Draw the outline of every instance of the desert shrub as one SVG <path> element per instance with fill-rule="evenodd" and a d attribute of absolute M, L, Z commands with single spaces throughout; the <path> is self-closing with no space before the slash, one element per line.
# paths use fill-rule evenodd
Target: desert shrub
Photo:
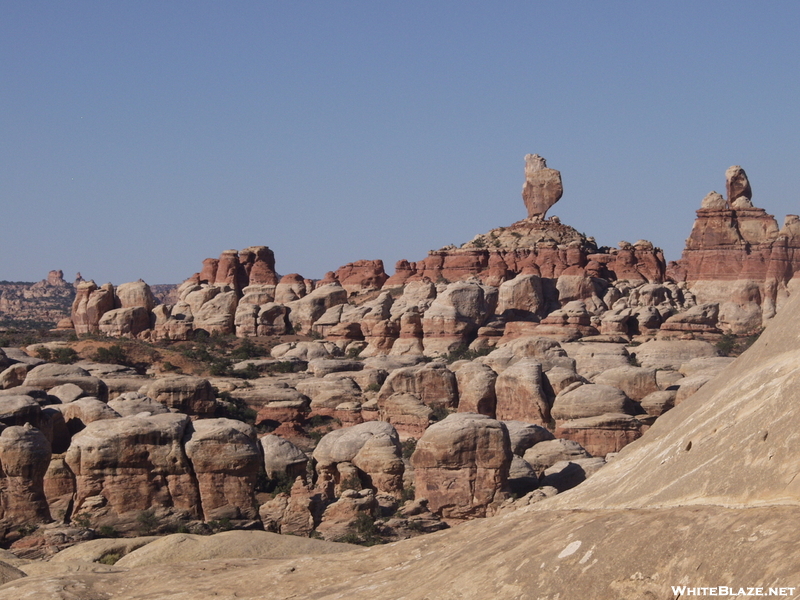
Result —
<path fill-rule="evenodd" d="M 451 412 L 445 407 L 441 405 L 437 405 L 432 407 L 432 411 L 431 420 L 435 422 L 441 421 L 445 419 Z"/>
<path fill-rule="evenodd" d="M 256 379 L 260 377 L 260 373 L 256 367 L 253 363 L 248 363 L 243 369 L 233 370 L 231 371 L 230 375 L 240 378 L 245 379 Z"/>
<path fill-rule="evenodd" d="M 726 334 L 723 334 L 721 338 L 715 345 L 718 351 L 724 356 L 730 356 L 734 349 L 736 345 L 736 336 L 727 332 Z"/>
<path fill-rule="evenodd" d="M 98 561 L 100 563 L 106 565 L 113 565 L 121 559 L 121 555 L 117 553 L 107 553 L 102 556 Z"/>
<path fill-rule="evenodd" d="M 369 384 L 366 388 L 365 391 L 370 392 L 379 392 L 381 389 L 381 385 L 380 385 L 376 383 L 371 383 L 373 384 Z"/>
<path fill-rule="evenodd" d="M 100 537 L 107 538 L 116 538 L 120 536 L 119 532 L 115 528 L 111 526 L 104 525 L 98 528 L 97 533 Z"/>
<path fill-rule="evenodd" d="M 41 347 L 36 350 L 37 357 L 43 360 L 48 362 L 52 360 L 52 353 L 50 349 L 46 347 Z"/>
<path fill-rule="evenodd" d="M 25 537 L 30 535 L 38 529 L 38 525 L 29 524 L 27 525 L 23 525 L 19 527 L 18 532 L 21 537 Z"/>
<path fill-rule="evenodd" d="M 400 499 L 402 503 L 415 499 L 415 490 L 414 486 L 407 486 L 409 487 L 404 487 L 401 493 L 401 497 Z"/>
<path fill-rule="evenodd" d="M 237 348 L 232 351 L 230 355 L 232 359 L 239 361 L 264 356 L 267 354 L 266 350 L 262 347 L 256 344 L 248 338 L 244 338 Z"/>
<path fill-rule="evenodd" d="M 209 521 L 207 524 L 210 530 L 215 533 L 217 532 L 226 531 L 233 529 L 233 525 L 231 523 L 229 518 L 221 518 L 223 519 Z"/>
<path fill-rule="evenodd" d="M 360 354 L 364 348 L 358 347 L 352 347 L 348 349 L 346 357 L 349 359 L 356 359 L 360 357 Z"/>
<path fill-rule="evenodd" d="M 149 509 L 140 512 L 136 519 L 139 531 L 143 534 L 147 535 L 155 531 L 159 525 L 159 521 L 153 509 Z"/>
<path fill-rule="evenodd" d="M 74 349 L 66 347 L 68 348 L 59 348 L 55 349 L 52 353 L 53 361 L 59 364 L 72 364 L 79 358 L 77 353 Z"/>
<path fill-rule="evenodd" d="M 488 355 L 492 350 L 492 348 L 483 348 L 479 350 L 471 350 L 467 345 L 461 344 L 444 358 L 449 364 L 458 360 L 474 360 L 480 357 Z"/>
<path fill-rule="evenodd" d="M 223 402 L 217 404 L 214 416 L 238 420 L 250 424 L 254 424 L 257 414 L 255 410 L 247 406 L 246 402 L 239 398 L 234 397 L 228 392 L 220 392 L 217 397 Z"/>
<path fill-rule="evenodd" d="M 280 361 L 282 362 L 275 363 L 271 365 L 266 370 L 271 373 L 293 373 L 295 369 L 295 363 L 291 361 Z"/>
<path fill-rule="evenodd" d="M 401 445 L 402 449 L 402 454 L 403 458 L 409 459 L 416 449 L 417 441 L 415 438 L 408 438 L 407 440 L 403 441 Z"/>
<path fill-rule="evenodd" d="M 77 515 L 72 517 L 72 522 L 77 525 L 81 528 L 86 529 L 90 529 L 91 525 L 90 517 L 86 514 Z"/>
<path fill-rule="evenodd" d="M 273 496 L 283 493 L 290 494 L 294 481 L 285 472 L 281 472 L 273 479 L 267 479 L 266 474 L 264 476 L 266 482 L 263 488 L 263 492 L 272 494 Z"/>
<path fill-rule="evenodd" d="M 177 366 L 168 361 L 164 361 L 161 365 L 161 370 L 166 372 L 170 372 L 179 371 L 180 367 Z"/>
<path fill-rule="evenodd" d="M 126 351 L 120 344 L 115 344 L 109 347 L 98 347 L 92 359 L 96 362 L 123 365 L 129 365 L 129 360 Z"/>
<path fill-rule="evenodd" d="M 406 527 L 408 530 L 420 533 L 424 532 L 424 528 L 421 522 L 411 519 L 406 521 Z"/>
<path fill-rule="evenodd" d="M 328 425 L 332 422 L 333 418 L 329 416 L 321 415 L 314 415 L 309 419 L 307 423 L 309 427 L 313 428 L 320 427 Z"/>

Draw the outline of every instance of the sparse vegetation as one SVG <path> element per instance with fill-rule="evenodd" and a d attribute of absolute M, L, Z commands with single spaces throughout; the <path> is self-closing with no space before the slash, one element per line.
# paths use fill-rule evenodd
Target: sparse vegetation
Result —
<path fill-rule="evenodd" d="M 761 332 L 745 336 L 739 336 L 729 333 L 723 334 L 719 341 L 715 344 L 717 349 L 722 356 L 738 356 L 750 347 L 758 338 Z"/>
<path fill-rule="evenodd" d="M 409 459 L 416 449 L 417 441 L 415 438 L 408 438 L 407 440 L 403 441 L 401 445 L 402 449 L 402 455 L 404 459 Z"/>
<path fill-rule="evenodd" d="M 151 509 L 140 512 L 136 519 L 137 521 L 139 531 L 144 535 L 149 535 L 157 529 L 159 522 L 154 510 Z"/>
<path fill-rule="evenodd" d="M 108 538 L 114 538 L 121 537 L 119 533 L 114 527 L 105 525 L 98 528 L 97 533 L 99 537 Z"/>
<path fill-rule="evenodd" d="M 254 425 L 257 414 L 255 410 L 247 406 L 246 402 L 239 398 L 232 396 L 230 392 L 220 392 L 217 398 L 223 402 L 218 404 L 215 412 L 215 416 L 223 418 L 235 419 L 249 424 Z"/>
<path fill-rule="evenodd" d="M 120 344 L 115 344 L 109 347 L 98 347 L 92 359 L 97 362 L 130 366 L 130 362 L 125 350 Z"/>
<path fill-rule="evenodd" d="M 402 503 L 416 499 L 415 498 L 415 490 L 414 486 L 409 486 L 403 488 L 400 499 Z"/>
<path fill-rule="evenodd" d="M 72 517 L 72 522 L 82 529 L 90 529 L 91 525 L 90 517 L 85 514 L 81 514 Z"/>
<path fill-rule="evenodd" d="M 113 565 L 117 563 L 122 557 L 119 553 L 107 553 L 102 556 L 98 561 L 100 563 L 106 565 Z"/>
<path fill-rule="evenodd" d="M 448 409 L 442 405 L 435 405 L 432 409 L 431 421 L 438 422 L 443 420 L 451 413 Z"/>
<path fill-rule="evenodd" d="M 477 358 L 488 355 L 492 350 L 492 348 L 484 348 L 477 350 L 472 350 L 466 344 L 461 344 L 442 358 L 449 364 L 459 360 L 474 360 Z"/>

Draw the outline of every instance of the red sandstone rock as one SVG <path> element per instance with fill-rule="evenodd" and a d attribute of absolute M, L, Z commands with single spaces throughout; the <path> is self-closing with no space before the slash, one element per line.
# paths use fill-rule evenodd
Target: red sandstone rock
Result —
<path fill-rule="evenodd" d="M 50 445 L 42 432 L 28 424 L 21 426 L 6 427 L 0 435 L 0 491 L 2 495 L 0 506 L 0 523 L 7 532 L 9 528 L 51 520 L 44 489 L 44 479 L 51 457 Z"/>
<path fill-rule="evenodd" d="M 275 269 L 275 262 L 274 253 L 267 246 L 252 246 L 242 251 L 241 255 L 247 256 L 242 264 L 247 277 L 247 285 L 260 285 L 258 284 L 275 285 L 279 282 Z"/>
<path fill-rule="evenodd" d="M 525 170 L 526 182 L 523 188 L 523 199 L 528 212 L 528 217 L 544 219 L 546 212 L 563 196 L 563 189 L 560 172 L 556 170 L 547 168 L 545 159 L 535 154 L 525 156 L 526 165 Z"/>
<path fill-rule="evenodd" d="M 138 416 L 92 422 L 74 437 L 65 459 L 76 480 L 75 515 L 87 514 L 96 526 L 104 524 L 114 525 L 127 521 L 133 524 L 142 510 L 160 509 L 198 518 L 199 495 L 181 443 L 189 420 L 189 416 L 170 413 L 146 417 Z"/>
<path fill-rule="evenodd" d="M 185 451 L 197 480 L 204 520 L 233 519 L 254 519 L 258 517 L 254 493 L 261 457 L 257 446 L 255 428 L 240 421 L 229 419 L 205 419 L 195 421 L 188 426 L 184 438 Z"/>
<path fill-rule="evenodd" d="M 619 451 L 626 445 L 639 438 L 648 427 L 634 416 L 623 414 L 605 414 L 597 416 L 560 422 L 554 434 L 559 438 L 567 439 L 577 442 L 594 457 L 604 457 L 610 453 Z"/>
<path fill-rule="evenodd" d="M 115 301 L 112 284 L 106 284 L 99 288 L 93 281 L 80 283 L 77 288 L 75 299 L 73 303 L 71 317 L 77 334 L 98 333 L 100 319 L 104 313 L 113 309 Z"/>
<path fill-rule="evenodd" d="M 495 384 L 495 390 L 497 399 L 496 410 L 497 418 L 501 420 L 517 420 L 544 426 L 550 423 L 550 407 L 542 386 L 542 365 L 536 359 L 528 358 L 517 362 L 500 373 Z"/>
<path fill-rule="evenodd" d="M 508 431 L 503 424 L 484 415 L 469 413 L 456 413 L 429 427 L 419 440 L 411 460 L 415 474 L 415 486 L 417 497 L 427 498 L 430 510 L 447 518 L 471 518 L 491 515 L 505 498 L 505 490 L 512 456 Z"/>
<path fill-rule="evenodd" d="M 336 278 L 342 286 L 350 295 L 380 289 L 387 280 L 389 276 L 384 272 L 383 260 L 360 260 L 353 263 L 349 263 L 336 270 Z"/>

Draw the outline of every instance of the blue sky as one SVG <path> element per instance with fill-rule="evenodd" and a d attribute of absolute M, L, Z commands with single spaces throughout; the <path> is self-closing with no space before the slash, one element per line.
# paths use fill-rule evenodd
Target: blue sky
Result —
<path fill-rule="evenodd" d="M 525 153 L 538 153 L 563 174 L 565 194 L 550 213 L 607 245 L 647 238 L 677 260 L 703 196 L 713 189 L 724 193 L 724 169 L 741 164 L 750 176 L 755 203 L 777 217 L 800 212 L 800 35 L 800 2 L 401 2 L 0 2 L 0 280 L 39 280 L 51 269 L 62 268 L 68 281 L 78 271 L 100 283 L 144 279 L 150 283 L 176 283 L 200 269 L 203 258 L 252 245 L 268 245 L 275 251 L 278 271 L 316 277 L 357 259 L 383 259 L 390 274 L 397 259 L 421 260 L 431 250 L 519 220 L 526 215 L 521 196 Z"/>

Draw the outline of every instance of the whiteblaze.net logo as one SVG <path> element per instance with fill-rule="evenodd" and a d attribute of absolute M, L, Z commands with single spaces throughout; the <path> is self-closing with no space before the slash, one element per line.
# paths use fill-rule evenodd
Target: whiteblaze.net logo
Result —
<path fill-rule="evenodd" d="M 678 598 L 682 598 L 692 596 L 709 596 L 726 597 L 730 598 L 767 596 L 780 597 L 794 596 L 795 587 L 771 587 L 767 588 L 759 587 L 738 587 L 740 588 L 726 586 L 706 587 L 671 586 L 673 594 Z"/>

